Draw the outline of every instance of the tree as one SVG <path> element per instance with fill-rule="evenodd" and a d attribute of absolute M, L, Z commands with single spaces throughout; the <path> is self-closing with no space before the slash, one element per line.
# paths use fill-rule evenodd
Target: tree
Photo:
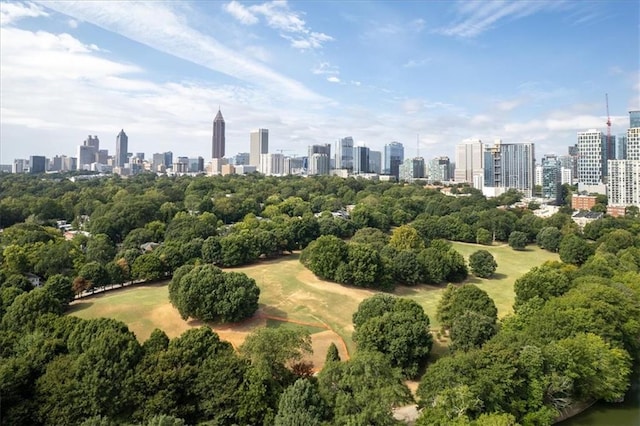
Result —
<path fill-rule="evenodd" d="M 358 230 L 353 236 L 350 241 L 352 242 L 359 243 L 370 244 L 379 250 L 381 250 L 387 244 L 389 240 L 389 236 L 380 230 L 375 228 L 366 227 Z"/>
<path fill-rule="evenodd" d="M 286 389 L 280 398 L 277 415 L 275 419 L 275 426 L 297 426 L 301 425 L 316 426 L 321 426 L 326 415 L 326 409 L 324 401 L 314 383 L 307 379 L 298 379 L 295 383 Z"/>
<path fill-rule="evenodd" d="M 539 247 L 552 252 L 557 252 L 559 249 L 560 243 L 562 239 L 562 235 L 561 231 L 557 228 L 552 226 L 548 226 L 541 229 L 538 233 L 536 237 L 536 241 Z"/>
<path fill-rule="evenodd" d="M 354 334 L 353 339 L 357 344 L 359 350 L 372 351 L 378 351 L 388 356 L 393 367 L 399 367 L 407 377 L 415 377 L 421 365 L 426 361 L 433 343 L 429 328 L 429 319 L 420 305 L 409 299 L 397 298 L 386 295 L 377 295 L 361 302 L 358 310 L 354 315 Z"/>
<path fill-rule="evenodd" d="M 338 349 L 336 345 L 332 342 L 327 351 L 327 353 L 325 359 L 325 364 L 331 362 L 337 362 L 341 361 Z"/>
<path fill-rule="evenodd" d="M 11 305 L 7 308 L 4 316 L 2 317 L 1 328 L 7 330 L 18 332 L 30 332 L 34 330 L 37 321 L 39 317 L 45 314 L 50 313 L 57 315 L 62 313 L 62 307 L 59 301 L 49 292 L 42 289 L 37 289 L 20 295 L 16 297 Z"/>
<path fill-rule="evenodd" d="M 102 287 L 109 284 L 109 276 L 104 266 L 96 261 L 92 261 L 84 264 L 78 272 L 78 276 L 82 278 L 89 283 L 89 288 L 96 287 Z"/>
<path fill-rule="evenodd" d="M 227 273 L 210 264 L 205 264 L 194 267 L 186 273 L 174 275 L 170 288 L 170 299 L 172 303 L 178 310 L 184 319 L 191 317 L 197 318 L 203 321 L 230 322 L 238 321 L 253 315 L 258 308 L 258 299 L 260 292 L 254 280 L 241 273 L 232 272 Z"/>
<path fill-rule="evenodd" d="M 340 265 L 336 272 L 335 279 L 336 281 L 361 287 L 385 289 L 392 287 L 392 284 L 386 272 L 381 256 L 375 249 L 368 245 L 364 244 L 348 244 L 347 262 Z"/>
<path fill-rule="evenodd" d="M 131 268 L 131 276 L 137 279 L 147 281 L 152 281 L 161 279 L 164 275 L 165 267 L 159 257 L 156 253 L 145 253 L 136 258 Z"/>
<path fill-rule="evenodd" d="M 514 307 L 517 311 L 517 308 L 533 298 L 538 297 L 546 301 L 553 297 L 559 296 L 567 292 L 572 286 L 568 276 L 561 270 L 550 265 L 544 265 L 533 268 L 515 281 L 514 287 L 515 295 Z"/>
<path fill-rule="evenodd" d="M 74 293 L 71 280 L 67 277 L 63 275 L 58 274 L 50 277 L 47 281 L 44 287 L 45 291 L 49 292 L 54 298 L 60 302 L 62 306 L 67 306 L 70 302 L 74 300 Z"/>
<path fill-rule="evenodd" d="M 342 240 L 332 235 L 324 235 L 317 239 L 304 249 L 300 258 L 302 263 L 316 275 L 321 278 L 331 280 L 335 280 L 335 275 L 340 264 L 347 261 L 348 248 L 346 243 Z"/>
<path fill-rule="evenodd" d="M 493 236 L 491 232 L 484 228 L 478 228 L 476 232 L 476 243 L 478 244 L 487 245 L 491 245 L 493 241 Z"/>
<path fill-rule="evenodd" d="M 115 246 L 109 236 L 104 234 L 97 234 L 88 239 L 86 250 L 86 254 L 87 261 L 94 261 L 103 265 L 114 259 L 116 252 Z"/>
<path fill-rule="evenodd" d="M 560 258 L 563 262 L 578 265 L 582 264 L 594 253 L 592 246 L 582 238 L 574 234 L 568 234 L 563 237 L 559 247 L 559 252 Z"/>
<path fill-rule="evenodd" d="M 425 245 L 416 228 L 409 225 L 402 225 L 392 231 L 391 237 L 388 244 L 400 251 L 405 250 L 415 250 L 419 251 L 423 249 Z"/>
<path fill-rule="evenodd" d="M 527 234 L 523 232 L 519 231 L 514 231 L 509 234 L 509 238 L 508 240 L 509 246 L 516 250 L 524 250 L 526 246 L 528 239 Z"/>
<path fill-rule="evenodd" d="M 497 309 L 494 302 L 485 291 L 476 286 L 471 284 L 467 284 L 457 287 L 450 284 L 447 287 L 437 307 L 437 317 L 443 327 L 448 328 L 452 326 L 454 320 L 466 312 L 471 311 L 484 315 L 493 320 L 494 324 L 497 319 Z"/>
<path fill-rule="evenodd" d="M 334 415 L 331 424 L 358 425 L 372 425 L 389 426 L 398 424 L 392 416 L 392 408 L 401 404 L 406 404 L 412 401 L 411 393 L 404 383 L 400 371 L 392 367 L 386 357 L 382 353 L 362 351 L 348 361 L 327 364 L 318 376 L 320 393 L 328 404 Z"/>
<path fill-rule="evenodd" d="M 560 369 L 573 378 L 577 396 L 582 399 L 601 399 L 612 402 L 621 399 L 630 385 L 628 381 L 631 370 L 631 359 L 625 350 L 618 348 L 611 348 L 601 337 L 594 334 L 579 333 L 575 336 L 551 344 L 557 347 L 563 358 L 553 360 L 561 365 Z"/>
<path fill-rule="evenodd" d="M 393 276 L 397 282 L 408 285 L 414 285 L 422 281 L 422 267 L 418 259 L 416 252 L 409 250 L 402 250 L 393 257 L 391 268 L 393 272 Z"/>
<path fill-rule="evenodd" d="M 450 349 L 457 350 L 467 351 L 474 348 L 479 348 L 497 332 L 495 319 L 474 311 L 466 311 L 454 319 L 451 326 L 450 333 L 451 342 Z"/>
<path fill-rule="evenodd" d="M 473 274 L 479 277 L 484 278 L 489 278 L 495 271 L 497 267 L 497 263 L 491 253 L 485 250 L 479 250 L 470 255 L 469 260 L 469 265 Z"/>

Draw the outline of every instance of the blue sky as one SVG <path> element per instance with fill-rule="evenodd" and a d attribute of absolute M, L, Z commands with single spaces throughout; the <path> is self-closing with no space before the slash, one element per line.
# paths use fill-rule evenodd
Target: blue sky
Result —
<path fill-rule="evenodd" d="M 35 154 L 73 154 L 88 134 L 100 136 L 101 147 L 114 152 L 116 135 L 123 127 L 129 136 L 129 151 L 148 154 L 170 150 L 176 155 L 210 157 L 211 122 L 219 106 L 227 123 L 227 156 L 248 150 L 251 129 L 269 128 L 271 153 L 281 149 L 286 154 L 305 154 L 308 144 L 332 142 L 351 135 L 357 143 L 379 150 L 394 139 L 405 144 L 406 156 L 416 155 L 418 140 L 422 157 L 453 156 L 455 145 L 466 138 L 535 143 L 537 158 L 546 153 L 566 154 L 567 146 L 576 142 L 576 132 L 594 128 L 606 131 L 605 93 L 608 93 L 613 135 L 626 131 L 629 109 L 640 109 L 640 2 L 634 0 L 604 1 L 296 1 L 250 2 L 232 1 L 162 2 L 86 1 L 1 2 L 0 67 L 0 164 Z"/>

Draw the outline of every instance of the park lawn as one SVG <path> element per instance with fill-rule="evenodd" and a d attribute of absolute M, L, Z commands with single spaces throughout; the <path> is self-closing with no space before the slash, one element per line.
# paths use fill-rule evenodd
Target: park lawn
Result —
<path fill-rule="evenodd" d="M 336 343 L 342 355 L 354 352 L 352 316 L 361 301 L 377 293 L 376 291 L 327 282 L 316 277 L 299 263 L 299 253 L 228 270 L 245 273 L 255 279 L 261 290 L 259 313 L 254 318 L 235 324 L 212 325 L 222 338 L 228 340 L 237 347 L 252 329 L 267 326 L 271 327 L 300 325 L 311 332 L 323 336 L 323 349 L 330 339 L 322 330 L 333 331 L 341 341 Z M 112 291 L 76 302 L 71 306 L 71 314 L 83 318 L 109 317 L 125 322 L 141 341 L 145 340 L 156 327 L 162 329 L 171 337 L 175 337 L 190 328 L 202 325 L 200 321 L 184 321 L 168 300 L 168 287 L 165 283 L 137 286 Z M 485 249 L 493 254 L 498 264 L 496 275 L 490 279 L 481 279 L 470 276 L 466 282 L 475 284 L 487 291 L 497 305 L 499 317 L 511 313 L 514 298 L 513 285 L 516 279 L 531 268 L 548 260 L 558 260 L 558 255 L 544 251 L 532 245 L 523 251 L 515 251 L 506 245 L 483 246 L 454 242 L 452 246 L 467 258 L 476 250 Z M 435 317 L 437 306 L 445 287 L 421 285 L 413 287 L 399 286 L 393 294 L 413 299 L 421 305 L 431 320 L 432 328 L 437 329 L 439 325 Z M 433 352 L 442 353 L 446 352 L 446 342 L 437 342 Z M 319 360 L 325 354 L 315 354 L 314 364 L 320 366 Z"/>

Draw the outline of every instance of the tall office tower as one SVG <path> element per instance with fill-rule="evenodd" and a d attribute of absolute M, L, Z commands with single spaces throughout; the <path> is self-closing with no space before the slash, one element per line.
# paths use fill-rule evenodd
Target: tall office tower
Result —
<path fill-rule="evenodd" d="M 128 137 L 122 128 L 121 131 L 117 136 L 116 141 L 116 151 L 115 162 L 114 166 L 123 168 L 128 161 Z"/>
<path fill-rule="evenodd" d="M 311 158 L 312 155 L 316 153 L 321 154 L 326 154 L 328 159 L 329 158 L 331 157 L 331 144 L 327 143 L 327 144 L 314 145 L 310 145 L 308 148 L 308 158 Z"/>
<path fill-rule="evenodd" d="M 258 171 L 263 174 L 269 176 L 281 176 L 285 174 L 284 165 L 284 155 L 280 153 L 264 153 L 260 155 L 260 158 Z"/>
<path fill-rule="evenodd" d="M 558 206 L 562 200 L 562 191 L 561 187 L 562 183 L 562 171 L 561 163 L 555 155 L 548 155 L 550 154 L 544 156 L 541 162 L 542 172 L 542 197 L 550 200 Z"/>
<path fill-rule="evenodd" d="M 203 157 L 197 157 L 195 158 L 189 158 L 188 161 L 188 171 L 192 173 L 196 173 L 204 171 L 204 161 Z"/>
<path fill-rule="evenodd" d="M 31 174 L 42 173 L 46 172 L 46 158 L 43 156 L 30 156 L 29 161 L 29 165 L 30 169 L 29 170 Z"/>
<path fill-rule="evenodd" d="M 62 169 L 62 165 L 63 157 L 57 155 L 50 159 L 49 164 L 48 170 L 53 171 L 61 171 Z"/>
<path fill-rule="evenodd" d="M 607 188 L 608 204 L 612 206 L 627 206 L 634 205 L 640 207 L 640 111 L 630 111 L 630 124 L 637 126 L 628 129 L 626 136 L 626 159 L 608 161 L 608 175 Z"/>
<path fill-rule="evenodd" d="M 640 110 L 637 110 L 633 111 L 629 111 L 630 117 L 630 123 L 629 128 L 636 128 L 640 127 Z"/>
<path fill-rule="evenodd" d="M 590 186 L 601 186 L 605 183 L 607 174 L 607 155 L 606 136 L 599 130 L 591 129 L 584 132 L 577 132 L 579 153 L 578 162 L 578 184 L 583 186 L 585 190 L 598 191 L 596 188 L 587 188 Z"/>
<path fill-rule="evenodd" d="M 98 150 L 95 155 L 95 162 L 99 164 L 102 164 L 106 165 L 108 161 L 108 150 L 104 149 L 105 150 Z"/>
<path fill-rule="evenodd" d="M 535 152 L 533 143 L 522 143 L 504 144 L 501 140 L 497 140 L 493 147 L 487 147 L 484 154 L 484 186 L 488 188 L 494 188 L 515 189 L 521 192 L 527 197 L 532 197 L 535 185 Z"/>
<path fill-rule="evenodd" d="M 626 159 L 628 160 L 610 160 L 608 167 L 609 172 L 608 177 L 607 189 L 608 203 L 611 206 L 629 206 L 634 205 L 640 207 L 640 159 L 634 160 Z"/>
<path fill-rule="evenodd" d="M 233 161 L 232 164 L 235 165 L 249 165 L 250 163 L 250 153 L 238 153 L 233 157 Z"/>
<path fill-rule="evenodd" d="M 77 170 L 77 158 L 75 157 L 70 157 L 63 155 L 62 158 L 62 171 L 73 171 Z"/>
<path fill-rule="evenodd" d="M 27 168 L 27 160 L 23 159 L 14 159 L 14 161 L 12 165 L 12 173 L 16 174 L 19 173 L 24 173 L 26 168 Z"/>
<path fill-rule="evenodd" d="M 260 129 L 250 132 L 250 154 L 249 165 L 255 166 L 258 170 L 260 165 L 261 155 L 268 153 L 268 129 Z"/>
<path fill-rule="evenodd" d="M 328 175 L 330 172 L 330 165 L 329 160 L 331 156 L 331 144 L 324 144 L 320 145 L 311 145 L 308 149 L 307 164 L 306 166 L 308 175 Z"/>
<path fill-rule="evenodd" d="M 330 164 L 328 155 L 324 153 L 314 153 L 308 157 L 307 174 L 310 175 L 328 175 L 330 172 Z"/>
<path fill-rule="evenodd" d="M 404 181 L 408 181 L 410 182 L 416 179 L 420 179 L 425 177 L 425 163 L 423 157 L 413 157 L 415 158 L 406 159 L 399 167 L 399 180 Z"/>
<path fill-rule="evenodd" d="M 627 152 L 626 159 L 631 160 L 640 160 L 640 122 L 639 127 L 631 128 L 627 130 Z"/>
<path fill-rule="evenodd" d="M 89 146 L 94 148 L 96 152 L 100 149 L 100 143 L 98 138 L 97 135 L 92 136 L 88 134 L 88 138 L 82 143 L 86 146 Z"/>
<path fill-rule="evenodd" d="M 398 179 L 399 177 L 399 167 L 404 161 L 404 148 L 402 143 L 394 141 L 384 146 L 383 155 L 383 162 L 382 173 L 394 176 Z"/>
<path fill-rule="evenodd" d="M 382 152 L 378 151 L 370 150 L 369 153 L 369 169 L 370 173 L 382 174 Z"/>
<path fill-rule="evenodd" d="M 173 164 L 173 153 L 170 151 L 164 153 L 164 163 L 166 168 L 171 168 Z"/>
<path fill-rule="evenodd" d="M 534 182 L 536 186 L 540 185 L 541 186 L 542 185 L 543 175 L 543 168 L 541 164 L 536 164 L 535 167 L 535 177 Z"/>
<path fill-rule="evenodd" d="M 627 151 L 627 135 L 625 134 L 619 134 L 616 138 L 616 146 L 615 159 L 620 160 L 626 159 Z"/>
<path fill-rule="evenodd" d="M 433 182 L 445 182 L 451 180 L 450 171 L 450 162 L 449 157 L 445 156 L 440 156 L 442 157 L 437 157 L 427 162 L 426 169 L 426 177 L 428 181 Z"/>
<path fill-rule="evenodd" d="M 370 160 L 369 155 L 369 148 L 362 146 L 358 146 L 353 148 L 353 173 L 356 174 L 369 173 L 369 164 Z"/>
<path fill-rule="evenodd" d="M 152 170 L 155 172 L 161 171 L 165 169 L 166 167 L 164 163 L 164 153 L 154 153 L 152 157 Z"/>
<path fill-rule="evenodd" d="M 335 169 L 346 169 L 352 172 L 353 168 L 354 148 L 354 143 L 353 138 L 349 136 L 341 139 L 337 141 L 336 151 L 335 158 Z"/>
<path fill-rule="evenodd" d="M 89 170 L 90 165 L 95 162 L 95 157 L 96 153 L 94 147 L 87 145 L 79 145 L 77 152 L 77 158 L 78 170 Z"/>
<path fill-rule="evenodd" d="M 225 136 L 225 122 L 221 113 L 220 109 L 219 109 L 213 121 L 212 151 L 212 158 L 223 158 L 225 154 L 225 145 L 226 141 Z"/>
<path fill-rule="evenodd" d="M 466 182 L 471 183 L 474 188 L 482 188 L 483 171 L 484 161 L 483 157 L 484 153 L 484 145 L 481 140 L 468 139 L 464 141 L 456 146 L 455 160 L 456 166 L 454 180 L 457 182 Z"/>

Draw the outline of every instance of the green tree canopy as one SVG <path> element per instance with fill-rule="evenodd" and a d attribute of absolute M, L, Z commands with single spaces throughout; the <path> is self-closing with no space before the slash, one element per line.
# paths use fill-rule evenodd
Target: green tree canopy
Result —
<path fill-rule="evenodd" d="M 178 310 L 183 318 L 193 317 L 205 321 L 228 322 L 238 321 L 253 315 L 258 308 L 258 299 L 260 291 L 254 280 L 241 273 L 231 272 L 227 273 L 212 265 L 206 264 L 197 266 L 183 275 L 174 276 L 171 286 L 170 297 L 171 302 Z"/>
<path fill-rule="evenodd" d="M 470 255 L 469 260 L 469 265 L 473 274 L 479 277 L 484 278 L 488 278 L 494 273 L 497 268 L 497 263 L 491 253 L 485 250 L 478 250 Z"/>
<path fill-rule="evenodd" d="M 481 314 L 493 320 L 494 324 L 497 319 L 497 309 L 494 302 L 485 291 L 474 285 L 470 284 L 466 284 L 458 287 L 452 285 L 448 285 L 437 307 L 437 317 L 443 327 L 450 328 L 454 320 L 466 312 L 471 311 Z"/>

